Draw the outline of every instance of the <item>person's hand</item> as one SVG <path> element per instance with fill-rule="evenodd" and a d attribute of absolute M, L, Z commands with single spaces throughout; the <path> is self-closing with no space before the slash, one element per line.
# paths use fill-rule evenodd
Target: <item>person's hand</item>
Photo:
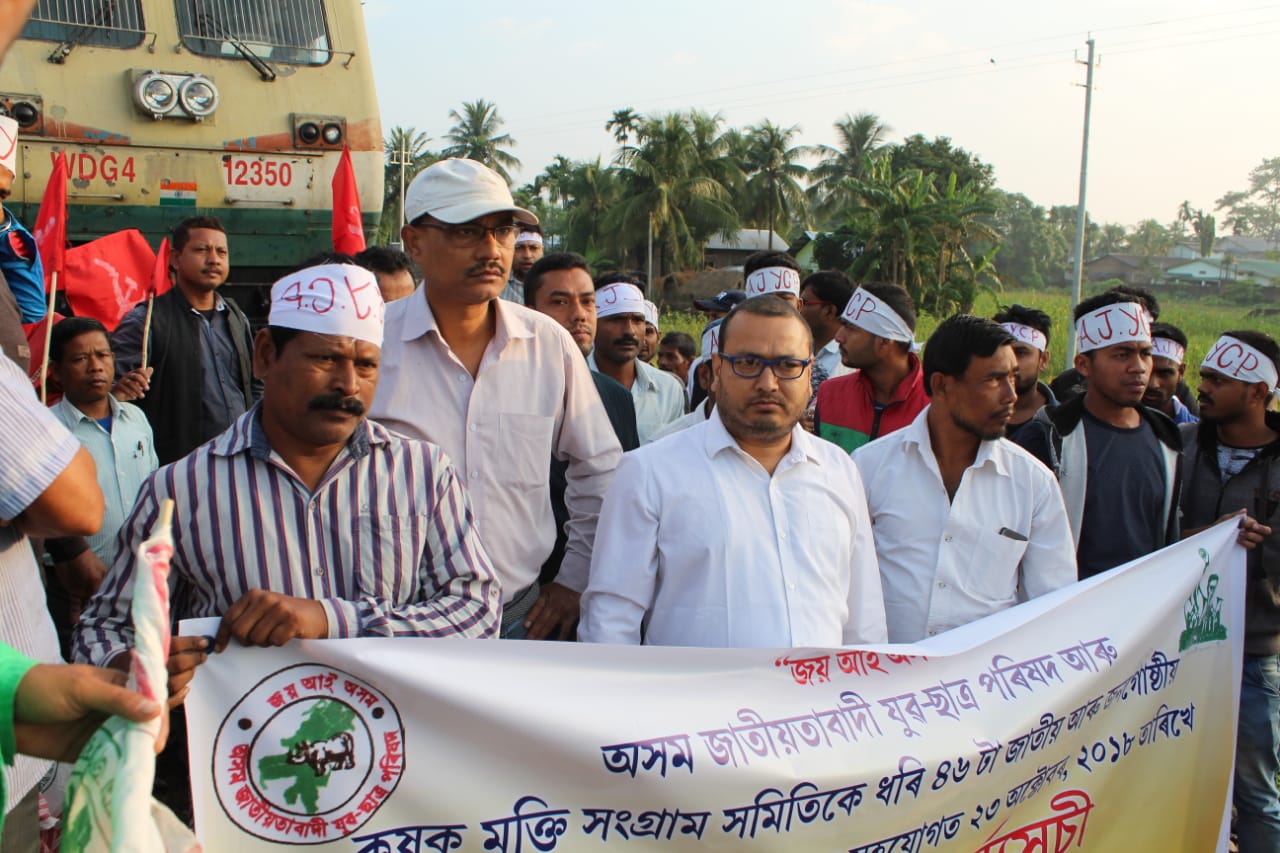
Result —
<path fill-rule="evenodd" d="M 207 661 L 209 640 L 205 637 L 191 637 L 175 636 L 171 639 L 169 657 L 167 663 L 168 678 L 167 687 L 168 695 L 168 709 L 172 710 L 183 703 L 189 692 L 189 685 L 198 666 Z M 122 655 L 123 663 L 127 669 L 129 659 L 128 655 Z"/>
<path fill-rule="evenodd" d="M 153 367 L 137 368 L 121 376 L 112 389 L 111 393 L 121 402 L 131 402 L 142 398 L 149 390 L 149 381 L 153 373 Z"/>
<path fill-rule="evenodd" d="M 56 563 L 54 569 L 58 581 L 70 598 L 70 615 L 72 624 L 78 622 L 80 612 L 87 601 L 97 591 L 106 575 L 108 569 L 92 551 L 87 549 L 68 561 Z"/>
<path fill-rule="evenodd" d="M 310 599 L 297 598 L 261 589 L 254 589 L 245 594 L 233 604 L 223 616 L 214 644 L 214 652 L 222 652 L 232 637 L 243 644 L 263 647 L 283 645 L 293 639 L 320 639 L 328 637 L 328 617 L 320 602 Z"/>
<path fill-rule="evenodd" d="M 1239 516 L 1240 520 L 1237 541 L 1244 548 L 1251 550 L 1259 546 L 1265 538 L 1271 535 L 1272 531 L 1270 527 L 1259 522 L 1247 514 L 1244 509 L 1224 516 L 1218 520 L 1220 521 Z"/>
<path fill-rule="evenodd" d="M 532 640 L 541 640 L 550 637 L 554 632 L 560 641 L 568 640 L 578 621 L 580 608 L 580 594 L 560 584 L 554 582 L 544 585 L 541 589 L 538 597 L 525 618 L 526 638 Z"/>
<path fill-rule="evenodd" d="M 118 715 L 134 722 L 144 722 L 162 713 L 160 704 L 124 687 L 128 676 L 119 670 L 74 664 L 40 664 L 30 669 L 19 683 L 14 705 L 14 733 L 18 752 L 36 757 L 65 762 L 74 762 L 91 735 L 108 716 Z"/>

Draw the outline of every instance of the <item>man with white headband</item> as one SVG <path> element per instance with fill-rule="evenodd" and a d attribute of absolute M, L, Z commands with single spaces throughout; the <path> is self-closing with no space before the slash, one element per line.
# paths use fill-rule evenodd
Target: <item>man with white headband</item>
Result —
<path fill-rule="evenodd" d="M 832 270 L 822 270 L 811 274 L 803 280 L 798 308 L 814 335 L 815 359 L 813 367 L 812 387 L 815 395 L 821 382 L 849 373 L 852 369 L 843 364 L 836 336 L 842 325 L 840 317 L 854 291 L 853 283 L 843 272 Z"/>
<path fill-rule="evenodd" d="M 447 158 L 421 171 L 405 193 L 408 222 L 401 231 L 403 246 L 422 272 L 422 286 L 410 297 L 389 305 L 382 375 L 370 414 L 399 432 L 439 444 L 465 480 L 481 538 L 502 583 L 504 606 L 502 633 L 504 637 L 540 639 L 571 630 L 577 619 L 579 593 L 585 588 L 599 505 L 622 452 L 581 351 L 557 320 L 499 297 L 507 282 L 520 225 L 537 224 L 534 214 L 515 205 L 506 181 L 486 165 L 467 159 Z M 537 583 L 541 567 L 553 549 L 558 529 L 550 503 L 550 458 L 567 461 L 568 542 L 557 581 L 542 587 Z"/>
<path fill-rule="evenodd" d="M 1016 385 L 1018 400 L 1006 434 L 1011 437 L 1030 421 L 1038 410 L 1047 405 L 1055 405 L 1057 401 L 1050 387 L 1039 379 L 1048 366 L 1051 318 L 1043 311 L 1018 304 L 1013 304 L 997 313 L 992 319 L 1014 338 L 1013 351 L 1018 363 L 1018 377 Z"/>
<path fill-rule="evenodd" d="M 660 340 L 659 313 L 657 305 L 651 301 L 646 299 L 644 303 L 645 325 L 645 330 L 641 343 L 641 349 L 637 359 L 643 362 L 652 365 L 654 358 L 657 354 Z"/>
<path fill-rule="evenodd" d="M 84 611 L 76 633 L 75 657 L 99 665 L 124 666 L 132 641 L 129 616 L 138 545 L 148 537 L 166 499 L 176 502 L 171 580 L 174 619 L 218 616 L 223 621 L 212 643 L 202 637 L 174 637 L 169 660 L 171 707 L 183 702 L 195 667 L 233 640 L 244 645 L 281 645 L 295 638 L 496 636 L 501 610 L 500 586 L 475 528 L 462 482 L 439 447 L 399 435 L 364 416 L 378 385 L 384 306 L 374 273 L 349 263 L 304 268 L 273 284 L 268 326 L 254 336 L 253 366 L 265 385 L 261 400 L 212 441 L 145 480 L 121 532 L 121 548 L 100 589 Z"/>
<path fill-rule="evenodd" d="M 1152 326 L 1153 366 L 1148 386 L 1143 398 L 1143 405 L 1156 409 L 1172 419 L 1176 424 L 1197 423 L 1200 418 L 1178 397 L 1179 386 L 1184 384 L 1185 362 L 1188 343 L 1184 332 L 1170 323 L 1154 322 Z"/>
<path fill-rule="evenodd" d="M 1120 289 L 1113 289 L 1080 302 L 1074 314 L 1077 349 L 1074 365 L 1088 383 L 1083 395 L 1041 410 L 1014 439 L 1048 466 L 1058 476 L 1072 530 L 1081 580 L 1153 552 L 1178 539 L 1178 500 L 1181 478 L 1181 441 L 1175 425 L 1163 415 L 1142 405 L 1152 367 L 1150 318 L 1145 306 Z"/>
<path fill-rule="evenodd" d="M 795 307 L 799 307 L 802 272 L 797 262 L 787 252 L 771 251 L 758 251 L 747 257 L 743 264 L 744 280 L 744 290 L 748 299 L 766 295 L 777 295 Z"/>
<path fill-rule="evenodd" d="M 588 360 L 589 367 L 626 386 L 632 395 L 635 408 L 637 431 L 642 445 L 660 428 L 684 415 L 686 402 L 683 385 L 675 377 L 648 364 L 639 358 L 646 327 L 646 301 L 639 287 L 623 280 L 599 286 L 596 292 L 597 329 L 594 349 Z"/>
<path fill-rule="evenodd" d="M 715 404 L 715 397 L 712 391 L 713 379 L 711 358 L 718 350 L 718 341 L 719 329 L 723 322 L 723 317 L 712 321 L 704 327 L 701 342 L 701 353 L 691 364 L 687 379 L 691 403 L 691 410 L 680 418 L 666 425 L 651 435 L 647 443 L 655 442 L 701 423 L 709 418 Z"/>
<path fill-rule="evenodd" d="M 33 236 L 9 211 L 0 206 L 0 350 L 25 372 L 29 369 L 30 351 L 21 324 L 39 322 L 47 313 L 43 269 Z M 12 117 L 0 115 L 0 204 L 9 197 L 16 177 L 19 125 Z"/>
<path fill-rule="evenodd" d="M 828 380 L 819 386 L 815 414 L 815 433 L 850 452 L 872 440 L 907 426 L 928 405 L 921 365 L 914 342 L 915 312 L 912 300 L 904 288 L 890 283 L 867 283 L 858 288 L 843 310 L 840 329 L 835 336 L 844 366 L 856 369 L 847 375 Z"/>
<path fill-rule="evenodd" d="M 530 269 L 544 254 L 544 240 L 540 225 L 535 224 L 521 223 L 515 242 L 510 278 L 500 298 L 523 305 L 525 304 L 524 289 L 523 283 Z"/>
<path fill-rule="evenodd" d="M 1240 852 L 1280 850 L 1280 683 L 1280 557 L 1272 533 L 1280 523 L 1280 415 L 1267 409 L 1280 377 L 1280 348 L 1272 338 L 1258 331 L 1226 332 L 1211 348 L 1200 366 L 1201 381 L 1198 390 L 1202 423 L 1183 425 L 1185 483 L 1180 501 L 1187 536 L 1231 514 L 1241 515 L 1239 542 L 1247 548 L 1247 590 L 1245 601 L 1244 659 L 1236 751 L 1234 795 L 1237 817 L 1236 827 Z"/>

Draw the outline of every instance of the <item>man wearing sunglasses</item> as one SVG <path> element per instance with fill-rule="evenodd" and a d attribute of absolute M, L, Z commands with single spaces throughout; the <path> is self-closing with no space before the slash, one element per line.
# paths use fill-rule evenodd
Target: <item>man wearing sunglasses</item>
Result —
<path fill-rule="evenodd" d="M 712 357 L 716 406 L 706 420 L 664 440 L 628 453 L 622 460 L 602 510 L 579 638 L 591 642 L 709 647 L 819 647 L 884 641 L 887 635 L 879 572 L 861 478 L 849 457 L 837 447 L 807 433 L 798 425 L 810 395 L 812 337 L 801 315 L 778 295 L 763 295 L 737 305 L 720 326 L 720 351 Z"/>
<path fill-rule="evenodd" d="M 403 246 L 424 274 L 420 292 L 388 306 L 381 381 L 369 413 L 392 429 L 441 445 L 462 477 L 470 497 L 482 543 L 492 559 L 503 588 L 503 638 L 568 638 L 578 617 L 578 596 L 585 587 L 600 503 L 622 452 L 579 347 L 554 319 L 498 297 L 507 284 L 520 223 L 537 224 L 536 216 L 514 204 L 507 183 L 488 167 L 472 160 L 448 159 L 428 167 L 416 177 L 406 193 L 405 207 L 409 222 L 402 230 Z M 557 580 L 540 589 L 537 574 L 555 544 L 556 528 L 550 501 L 549 457 L 567 462 L 568 545 Z"/>

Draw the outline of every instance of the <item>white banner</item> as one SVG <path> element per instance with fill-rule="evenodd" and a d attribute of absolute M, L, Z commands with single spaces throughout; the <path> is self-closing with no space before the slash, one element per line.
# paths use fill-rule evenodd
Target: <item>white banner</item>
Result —
<path fill-rule="evenodd" d="M 703 850 L 845 850 L 869 853 L 915 851 L 1224 850 L 1242 652 L 1244 560 L 1228 522 L 1135 563 L 914 646 L 843 649 L 737 650 L 607 647 L 538 642 L 386 639 L 299 642 L 277 649 L 235 648 L 213 658 L 198 671 L 187 706 L 198 834 L 208 849 L 241 853 L 298 845 L 360 853 L 452 851 Z M 183 634 L 212 634 L 214 624 L 184 624 Z"/>

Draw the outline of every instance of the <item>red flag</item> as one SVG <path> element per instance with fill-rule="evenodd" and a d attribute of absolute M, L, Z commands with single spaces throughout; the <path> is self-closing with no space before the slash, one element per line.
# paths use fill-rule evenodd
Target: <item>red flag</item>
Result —
<path fill-rule="evenodd" d="M 48 315 L 35 323 L 22 324 L 31 354 L 30 360 L 29 377 L 38 392 L 40 386 L 40 373 L 44 358 L 45 345 L 48 335 L 47 325 L 49 321 Z M 51 378 L 47 385 L 47 405 L 53 405 L 61 398 L 62 394 L 60 387 Z M 66 318 L 62 315 L 54 312 L 53 317 L 54 325 Z"/>
<path fill-rule="evenodd" d="M 169 238 L 165 237 L 162 241 L 153 266 L 150 288 L 150 294 L 157 296 L 163 294 L 173 287 L 170 266 L 170 245 Z"/>
<path fill-rule="evenodd" d="M 60 276 L 64 274 L 66 253 L 67 164 L 64 152 L 59 151 L 41 202 L 33 234 L 43 266 L 46 290 L 51 287 L 53 274 L 57 272 Z"/>
<path fill-rule="evenodd" d="M 344 146 L 338 166 L 332 180 L 333 213 L 332 218 L 332 239 L 334 251 L 343 254 L 354 255 L 366 248 L 357 185 L 348 147 Z"/>
<path fill-rule="evenodd" d="M 126 313 L 139 302 L 145 300 L 152 284 L 156 255 L 138 229 L 127 229 L 74 248 L 66 252 L 66 266 L 63 280 L 68 300 L 77 315 L 97 318 L 109 331 L 114 329 Z"/>

